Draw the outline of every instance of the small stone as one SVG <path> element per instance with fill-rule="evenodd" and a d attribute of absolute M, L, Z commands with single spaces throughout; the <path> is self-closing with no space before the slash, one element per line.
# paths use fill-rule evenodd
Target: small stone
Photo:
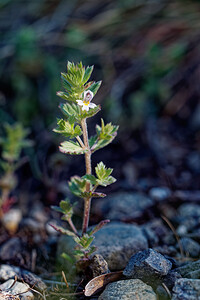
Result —
<path fill-rule="evenodd" d="M 180 218 L 196 217 L 200 217 L 200 205 L 196 204 L 184 203 L 186 204 L 182 204 L 178 209 L 178 212 L 176 213 L 182 217 Z"/>
<path fill-rule="evenodd" d="M 182 278 L 177 280 L 173 289 L 173 293 L 172 300 L 200 300 L 200 280 L 198 279 L 192 279 Z"/>
<path fill-rule="evenodd" d="M 152 288 L 140 280 L 138 279 L 132 279 L 128 280 L 123 280 L 111 283 L 107 285 L 104 291 L 97 300 L 131 300 L 135 299 L 140 300 L 156 300 L 157 298 Z"/>
<path fill-rule="evenodd" d="M 179 273 L 184 277 L 192 278 L 194 277 L 190 277 L 192 273 L 193 276 L 196 273 L 196 274 L 200 274 L 200 260 L 194 262 L 190 262 L 182 266 L 175 269 L 173 270 Z M 193 273 L 194 271 L 195 273 Z"/>
<path fill-rule="evenodd" d="M 171 271 L 162 279 L 164 284 L 171 290 L 175 284 L 176 281 L 180 278 L 181 278 L 181 275 L 177 272 Z"/>
<path fill-rule="evenodd" d="M 19 275 L 20 271 L 20 268 L 13 266 L 2 264 L 0 267 L 0 281 L 5 281 Z"/>
<path fill-rule="evenodd" d="M 200 253 L 200 245 L 195 241 L 190 238 L 184 237 L 185 238 L 181 238 L 181 240 L 180 240 L 183 247 L 183 249 L 187 256 L 188 254 L 189 256 L 194 258 L 199 257 Z"/>
<path fill-rule="evenodd" d="M 14 234 L 18 229 L 19 224 L 22 218 L 22 213 L 20 209 L 16 209 L 15 208 L 11 209 L 6 213 L 3 216 L 2 221 L 6 229 L 12 234 Z"/>
<path fill-rule="evenodd" d="M 94 277 L 96 277 L 100 275 L 109 273 L 110 272 L 108 266 L 107 262 L 105 260 L 102 256 L 103 255 L 97 254 L 95 254 L 92 258 L 90 262 L 89 269 L 91 270 L 93 278 Z"/>
<path fill-rule="evenodd" d="M 143 280 L 149 283 L 149 279 L 154 278 L 158 278 L 167 275 L 169 271 L 172 267 L 172 263 L 164 257 L 164 256 L 150 248 L 150 249 L 142 251 L 139 252 L 132 256 L 128 263 L 123 273 L 123 275 L 129 278 L 138 278 Z"/>
<path fill-rule="evenodd" d="M 15 296 L 6 291 L 0 291 L 0 300 L 20 300 L 19 296 Z"/>
<path fill-rule="evenodd" d="M 30 300 L 34 299 L 34 296 L 32 292 L 28 290 L 29 288 L 30 287 L 26 284 L 16 281 L 16 283 L 13 279 L 9 279 L 9 280 L 0 285 L 0 290 L 5 290 L 14 296 L 18 294 L 19 295 L 21 300 Z"/>
<path fill-rule="evenodd" d="M 124 268 L 128 262 L 131 256 L 141 250 L 148 249 L 148 244 L 147 240 L 139 226 L 127 224 L 119 223 L 112 223 L 107 225 L 95 234 L 95 245 L 97 248 L 97 253 L 102 255 L 107 262 L 110 270 L 120 270 Z"/>
<path fill-rule="evenodd" d="M 178 226 L 176 230 L 176 231 L 178 235 L 179 236 L 183 236 L 187 234 L 188 230 L 188 228 L 184 225 L 182 224 Z"/>
<path fill-rule="evenodd" d="M 154 247 L 158 245 L 159 241 L 159 239 L 155 232 L 149 228 L 150 227 L 144 225 L 142 229 L 143 229 L 144 234 L 146 237 L 148 241 L 148 243 L 150 247 Z"/>
<path fill-rule="evenodd" d="M 39 276 L 36 275 L 31 272 L 27 271 L 22 269 L 21 272 L 21 277 L 23 281 L 27 283 L 31 286 L 33 286 L 42 291 L 46 289 L 47 287 L 46 285 Z"/>
<path fill-rule="evenodd" d="M 33 286 L 37 289 L 41 290 L 42 291 L 46 289 L 47 287 L 40 277 L 28 271 L 21 268 L 9 265 L 2 264 L 0 267 L 0 281 L 4 281 L 10 279 L 14 279 L 15 276 L 17 276 L 18 280 L 23 281 L 31 286 Z"/>
<path fill-rule="evenodd" d="M 41 232 L 41 231 L 43 228 L 41 225 L 41 223 L 32 218 L 25 218 L 22 223 L 23 228 L 25 228 L 34 233 Z"/>
<path fill-rule="evenodd" d="M 155 188 L 151 188 L 151 190 L 149 192 L 149 196 L 155 200 L 158 201 L 162 201 L 166 200 L 171 196 L 171 192 L 169 188 L 165 187 L 153 187 Z"/>
<path fill-rule="evenodd" d="M 142 194 L 138 193 L 131 193 L 123 192 L 125 193 L 120 193 L 114 194 L 107 199 L 103 199 L 96 203 L 94 207 L 94 212 L 99 215 L 99 213 L 105 217 L 103 218 L 107 218 L 111 220 L 118 221 L 128 221 L 136 219 L 141 218 L 147 210 L 148 209 L 154 205 L 154 201 L 150 198 Z"/>
<path fill-rule="evenodd" d="M 162 246 L 160 246 L 154 247 L 154 250 L 165 256 L 177 256 L 177 250 L 174 246 L 170 246 L 164 245 Z"/>
<path fill-rule="evenodd" d="M 0 248 L 0 259 L 3 261 L 14 261 L 21 253 L 23 248 L 21 240 L 17 237 L 12 237 L 14 238 L 11 238 L 3 244 Z"/>
<path fill-rule="evenodd" d="M 156 289 L 156 294 L 158 295 L 158 299 L 167 300 L 169 300 L 169 296 L 165 288 L 161 285 L 159 285 Z"/>

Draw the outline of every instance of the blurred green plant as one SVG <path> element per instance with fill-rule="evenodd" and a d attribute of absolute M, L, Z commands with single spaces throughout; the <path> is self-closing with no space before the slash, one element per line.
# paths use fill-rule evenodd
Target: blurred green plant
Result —
<path fill-rule="evenodd" d="M 29 132 L 29 130 L 23 128 L 21 124 L 17 123 L 11 125 L 5 123 L 5 137 L 0 138 L 1 153 L 0 166 L 2 173 L 0 180 L 0 187 L 1 191 L 0 202 L 0 218 L 4 212 L 4 208 L 6 209 L 7 202 L 9 202 L 9 196 L 11 191 L 16 187 L 17 183 L 17 179 L 15 175 L 15 171 L 21 166 L 24 160 L 20 157 L 22 148 L 31 146 L 32 142 L 26 138 Z"/>
<path fill-rule="evenodd" d="M 65 90 L 56 94 L 68 102 L 61 103 L 60 108 L 64 116 L 63 118 L 57 120 L 57 127 L 54 131 L 63 135 L 68 140 L 61 143 L 59 148 L 61 152 L 73 155 L 85 154 L 85 161 L 86 173 L 83 177 L 73 176 L 69 182 L 69 189 L 74 195 L 84 200 L 84 210 L 82 228 L 82 233 L 79 233 L 72 220 L 75 206 L 71 204 L 69 199 L 61 200 L 59 207 L 52 207 L 57 211 L 63 214 L 62 220 L 67 221 L 71 229 L 69 230 L 58 226 L 52 225 L 56 230 L 73 238 L 76 244 L 74 256 L 78 262 L 88 260 L 90 256 L 97 248 L 92 244 L 94 238 L 94 233 L 107 223 L 110 220 L 105 220 L 101 222 L 92 229 L 88 229 L 91 201 L 92 198 L 101 198 L 107 196 L 103 193 L 95 191 L 100 186 L 107 186 L 117 181 L 111 174 L 113 170 L 105 166 L 103 162 L 98 163 L 95 169 L 95 175 L 92 174 L 91 155 L 96 151 L 111 143 L 117 134 L 118 126 L 115 126 L 110 123 L 106 124 L 101 119 L 101 125 L 96 125 L 96 135 L 92 136 L 88 139 L 87 119 L 97 114 L 101 110 L 100 105 L 92 104 L 92 100 L 101 85 L 101 81 L 97 82 L 92 81 L 88 82 L 93 70 L 93 66 L 85 68 L 81 62 L 76 65 L 68 61 L 67 68 L 67 73 L 61 73 L 62 84 Z M 68 255 L 64 253 L 63 257 L 70 259 Z"/>

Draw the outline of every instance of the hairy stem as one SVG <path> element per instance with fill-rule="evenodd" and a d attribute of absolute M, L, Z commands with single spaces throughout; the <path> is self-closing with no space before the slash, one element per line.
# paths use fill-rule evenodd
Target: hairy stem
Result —
<path fill-rule="evenodd" d="M 83 138 L 85 147 L 89 150 L 85 153 L 85 160 L 86 170 L 86 174 L 89 175 L 92 173 L 91 166 L 91 151 L 89 146 L 88 135 L 86 120 L 87 119 L 83 119 L 81 123 L 82 128 L 83 132 Z M 84 214 L 83 219 L 82 234 L 86 233 L 87 231 L 89 220 L 90 210 L 91 202 L 91 198 L 85 198 L 84 201 Z M 90 183 L 88 180 L 86 183 L 86 192 L 89 192 L 90 190 Z"/>
<path fill-rule="evenodd" d="M 76 235 L 79 236 L 78 232 L 71 218 L 70 218 L 67 220 L 71 228 Z"/>

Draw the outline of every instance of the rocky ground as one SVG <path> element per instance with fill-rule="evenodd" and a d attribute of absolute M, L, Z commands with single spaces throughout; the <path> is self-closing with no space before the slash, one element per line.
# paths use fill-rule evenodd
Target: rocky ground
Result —
<path fill-rule="evenodd" d="M 89 280 L 100 275 L 118 271 L 122 271 L 120 276 L 113 282 L 107 284 L 97 293 L 86 299 L 112 299 L 155 299 L 192 300 L 200 299 L 200 240 L 200 211 L 198 203 L 200 194 L 192 192 L 173 192 L 165 187 L 154 187 L 147 194 L 133 191 L 117 192 L 109 196 L 107 200 L 102 200 L 93 205 L 93 217 L 103 216 L 111 219 L 111 223 L 106 226 L 96 234 L 95 243 L 98 249 L 91 262 L 90 271 L 82 274 L 82 278 L 87 278 L 78 288 L 76 297 L 83 299 L 83 289 Z M 40 214 L 37 210 L 31 212 L 31 216 L 23 219 L 19 222 L 17 231 L 11 235 L 1 234 L 0 258 L 1 262 L 0 269 L 0 281 L 1 299 L 38 299 L 46 295 L 46 299 L 54 297 L 60 298 L 63 292 L 68 300 L 76 296 L 71 296 L 61 281 L 61 272 L 56 274 L 49 274 L 56 271 L 56 260 L 60 261 L 67 278 L 71 270 L 66 271 L 66 263 L 59 255 L 64 252 L 69 253 L 72 244 L 68 237 L 60 237 L 48 224 L 56 221 L 48 219 L 48 214 Z M 60 283 L 59 289 L 55 292 L 54 282 Z M 155 216 L 159 210 L 161 215 Z M 16 295 L 12 298 L 7 298 L 11 295 Z M 164 211 L 168 212 L 164 217 Z M 79 284 L 75 281 L 70 283 Z M 13 225 L 15 221 L 13 216 Z"/>

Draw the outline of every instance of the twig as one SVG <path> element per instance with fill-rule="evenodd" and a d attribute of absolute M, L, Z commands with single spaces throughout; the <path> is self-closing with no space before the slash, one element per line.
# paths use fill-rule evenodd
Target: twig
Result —
<path fill-rule="evenodd" d="M 64 271 L 62 271 L 62 276 L 66 285 L 66 286 L 69 291 L 69 285 L 66 278 Z"/>

